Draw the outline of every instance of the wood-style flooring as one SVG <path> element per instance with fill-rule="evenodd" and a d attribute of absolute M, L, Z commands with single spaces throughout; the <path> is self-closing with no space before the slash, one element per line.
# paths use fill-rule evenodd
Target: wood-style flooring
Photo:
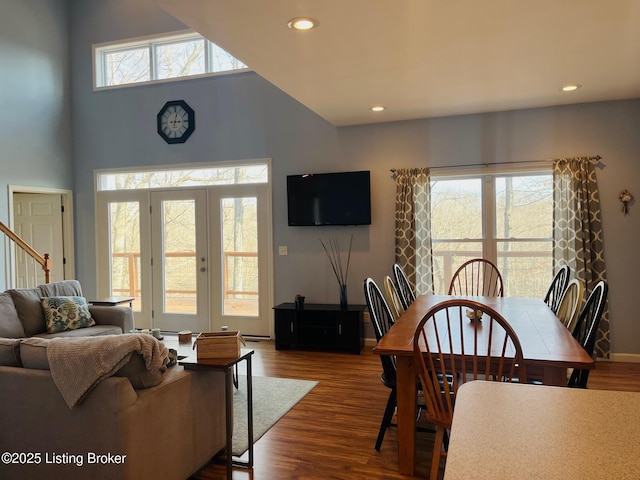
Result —
<path fill-rule="evenodd" d="M 375 451 L 374 446 L 389 391 L 380 381 L 381 366 L 379 357 L 373 354 L 370 347 L 365 347 L 360 355 L 322 352 L 275 350 L 273 341 L 249 342 L 247 346 L 255 349 L 252 375 L 316 380 L 320 383 L 260 439 L 254 444 L 255 465 L 252 470 L 236 468 L 233 473 L 233 480 L 287 480 L 291 479 L 320 480 L 387 480 L 400 479 L 407 480 L 427 478 L 430 466 L 433 434 L 418 432 L 416 474 L 413 478 L 397 473 L 397 457 L 396 428 L 392 427 L 387 432 L 380 452 Z M 607 362 L 597 362 L 597 369 L 590 374 L 589 388 L 640 392 L 640 364 Z M 225 466 L 214 461 L 193 478 L 200 480 L 221 480 L 226 478 Z"/>

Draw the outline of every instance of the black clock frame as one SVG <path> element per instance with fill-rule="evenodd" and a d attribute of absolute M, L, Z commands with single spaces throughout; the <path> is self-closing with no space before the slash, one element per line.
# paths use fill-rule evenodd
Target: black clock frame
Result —
<path fill-rule="evenodd" d="M 195 112 L 185 101 L 181 100 L 167 101 L 157 115 L 157 133 L 169 144 L 184 143 L 191 135 L 195 129 Z M 177 105 L 181 106 L 187 113 L 189 117 L 189 126 L 181 137 L 168 137 L 162 129 L 162 117 L 167 109 L 172 106 L 177 106 Z"/>

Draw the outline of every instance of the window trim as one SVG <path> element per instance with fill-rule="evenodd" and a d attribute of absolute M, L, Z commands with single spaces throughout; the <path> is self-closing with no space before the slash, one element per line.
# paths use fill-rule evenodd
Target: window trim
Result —
<path fill-rule="evenodd" d="M 199 74 L 161 79 L 154 78 L 156 73 L 155 59 L 156 55 L 155 51 L 157 46 L 170 43 L 180 42 L 185 40 L 202 38 L 205 42 L 205 67 L 208 71 L 211 65 L 210 59 L 214 46 L 221 48 L 194 30 L 183 30 L 174 32 L 170 32 L 159 35 L 151 35 L 116 41 L 92 44 L 92 58 L 93 92 L 134 87 L 172 82 L 243 73 L 252 71 L 249 67 L 215 72 L 207 72 Z M 99 79 L 101 84 L 105 82 L 104 73 L 106 69 L 105 60 L 105 53 L 110 52 L 124 51 L 142 47 L 149 48 L 150 74 L 151 80 L 115 85 L 99 85 Z"/>

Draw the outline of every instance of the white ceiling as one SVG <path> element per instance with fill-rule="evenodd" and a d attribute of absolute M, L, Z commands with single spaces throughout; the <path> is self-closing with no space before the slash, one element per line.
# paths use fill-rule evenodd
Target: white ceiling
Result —
<path fill-rule="evenodd" d="M 640 0 L 212 0 L 156 0 L 162 8 L 242 61 L 264 78 L 336 126 L 348 125 L 640 97 Z M 312 31 L 298 32 L 287 28 L 287 21 L 296 16 L 309 16 L 319 20 L 319 26 Z M 561 85 L 578 82 L 583 87 L 572 93 L 561 92 Z M 376 103 L 387 107 L 383 113 L 373 113 L 368 108 Z"/>

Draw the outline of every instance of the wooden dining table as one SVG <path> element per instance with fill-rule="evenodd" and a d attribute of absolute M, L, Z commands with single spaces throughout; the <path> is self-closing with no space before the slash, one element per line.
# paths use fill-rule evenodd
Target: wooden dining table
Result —
<path fill-rule="evenodd" d="M 413 360 L 413 338 L 418 325 L 426 313 L 434 306 L 444 301 L 459 298 L 471 300 L 490 306 L 504 317 L 513 328 L 521 343 L 528 378 L 538 378 L 544 385 L 567 386 L 567 368 L 588 369 L 596 368 L 593 359 L 572 336 L 542 299 L 514 297 L 489 297 L 436 295 L 426 294 L 418 297 L 399 318 L 374 348 L 374 353 L 380 355 L 393 355 L 396 359 L 398 450 L 399 472 L 406 475 L 413 475 L 415 470 L 416 400 L 416 380 L 417 376 Z M 468 328 L 474 328 L 470 321 Z"/>
<path fill-rule="evenodd" d="M 457 394 L 455 410 L 444 476 L 445 480 L 501 479 L 518 480 L 541 479 L 558 480 L 611 479 L 640 479 L 639 447 L 640 441 L 640 423 L 635 420 L 640 409 L 640 393 L 572 388 L 559 388 L 498 382 L 472 381 L 461 386 Z"/>

